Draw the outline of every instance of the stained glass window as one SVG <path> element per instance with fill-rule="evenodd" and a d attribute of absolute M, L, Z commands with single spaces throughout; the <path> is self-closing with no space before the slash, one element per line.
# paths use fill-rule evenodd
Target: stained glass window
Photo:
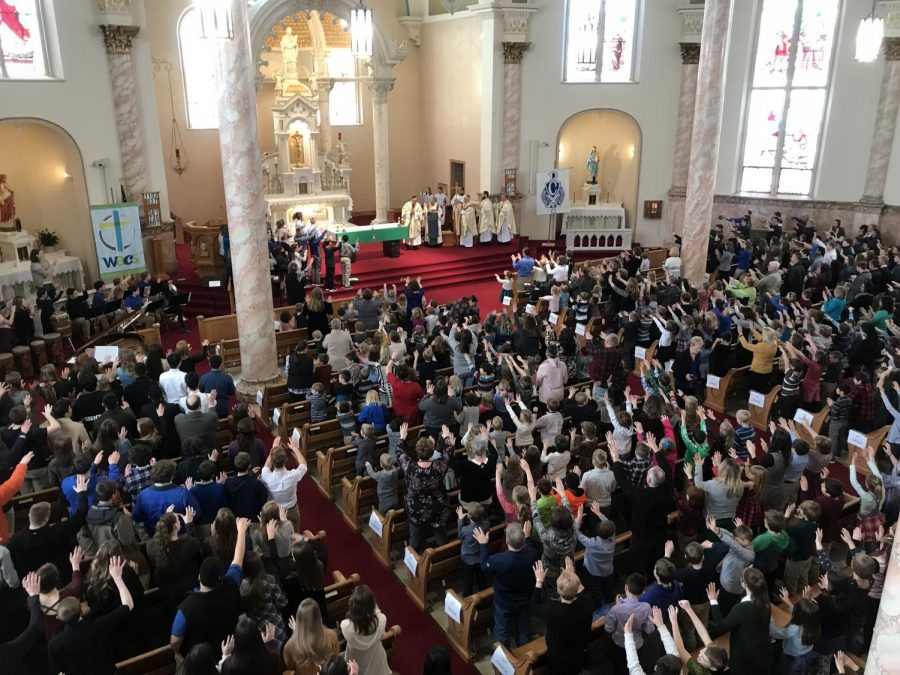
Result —
<path fill-rule="evenodd" d="M 355 81 L 336 81 L 333 86 L 329 99 L 329 115 L 330 123 L 335 126 L 358 125 L 362 123 L 361 119 L 359 99 L 359 83 Z M 349 49 L 334 49 L 329 51 L 326 57 L 328 75 L 333 78 L 350 78 L 357 76 L 356 65 L 356 59 Z"/>
<path fill-rule="evenodd" d="M 634 62 L 637 20 L 637 0 L 569 0 L 567 6 L 567 23 L 564 78 L 565 82 L 634 82 Z"/>
<path fill-rule="evenodd" d="M 748 106 L 740 190 L 745 192 L 807 195 L 811 192 L 827 98 L 839 0 L 763 0 L 752 83 Z"/>
<path fill-rule="evenodd" d="M 187 127 L 193 129 L 218 129 L 218 97 L 216 63 L 218 56 L 216 52 L 216 40 L 202 37 L 199 13 L 191 7 L 183 15 L 178 27 L 179 45 L 187 114 Z"/>
<path fill-rule="evenodd" d="M 0 0 L 0 78 L 13 79 L 41 79 L 50 76 L 45 48 L 40 9 L 40 0 Z"/>

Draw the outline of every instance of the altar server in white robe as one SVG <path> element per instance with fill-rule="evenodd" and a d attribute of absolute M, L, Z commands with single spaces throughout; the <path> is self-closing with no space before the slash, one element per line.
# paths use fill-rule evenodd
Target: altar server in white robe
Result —
<path fill-rule="evenodd" d="M 457 236 L 460 236 L 462 231 L 460 214 L 461 216 L 461 207 L 466 197 L 461 187 L 452 198 L 450 203 L 452 208 L 454 231 Z"/>
<path fill-rule="evenodd" d="M 421 205 L 418 201 L 417 195 L 413 195 L 410 200 L 403 205 L 401 213 L 401 224 L 409 227 L 408 236 L 406 240 L 406 249 L 417 248 L 422 244 L 422 228 L 424 220 L 424 212 Z"/>
<path fill-rule="evenodd" d="M 480 206 L 479 223 L 480 243 L 489 244 L 496 233 L 496 222 L 493 204 L 490 199 L 489 194 L 486 190 L 482 195 Z"/>
<path fill-rule="evenodd" d="M 498 241 L 502 244 L 508 244 L 516 234 L 516 226 L 512 203 L 507 195 L 504 194 L 501 199 L 497 221 Z"/>
<path fill-rule="evenodd" d="M 446 213 L 447 197 L 443 190 L 440 186 L 434 196 L 435 198 L 434 202 L 437 208 L 439 221 L 439 226 L 438 243 L 442 243 L 442 231 L 444 227 Z"/>
<path fill-rule="evenodd" d="M 465 195 L 463 202 L 460 208 L 460 233 L 459 240 L 460 246 L 471 248 L 474 244 L 474 239 L 478 232 L 476 217 L 476 209 L 469 196 Z"/>

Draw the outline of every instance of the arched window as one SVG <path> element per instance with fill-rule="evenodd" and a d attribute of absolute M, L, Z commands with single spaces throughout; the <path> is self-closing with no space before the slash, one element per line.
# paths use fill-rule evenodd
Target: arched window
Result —
<path fill-rule="evenodd" d="M 746 115 L 746 130 L 740 186 L 742 192 L 770 194 L 810 195 L 812 187 L 827 101 L 839 0 L 763 0 L 752 83 Z"/>
<path fill-rule="evenodd" d="M 338 81 L 334 83 L 329 100 L 329 116 L 331 125 L 336 126 L 358 125 L 362 123 L 360 111 L 359 96 L 359 81 L 352 81 Z M 326 59 L 328 76 L 334 78 L 355 78 L 357 74 L 356 58 L 349 49 L 332 49 L 327 54 Z"/>
<path fill-rule="evenodd" d="M 0 5 L 0 78 L 11 79 L 41 79 L 51 76 L 47 55 L 40 0 L 1 0 Z"/>
<path fill-rule="evenodd" d="M 216 52 L 216 41 L 202 37 L 199 13 L 190 7 L 183 15 L 178 27 L 179 47 L 187 114 L 187 126 L 191 129 L 218 129 L 218 98 L 216 64 L 218 56 Z"/>
<path fill-rule="evenodd" d="M 634 62 L 636 53 L 637 21 L 637 10 L 638 0 L 568 0 L 564 73 L 564 82 L 633 82 L 635 75 Z"/>

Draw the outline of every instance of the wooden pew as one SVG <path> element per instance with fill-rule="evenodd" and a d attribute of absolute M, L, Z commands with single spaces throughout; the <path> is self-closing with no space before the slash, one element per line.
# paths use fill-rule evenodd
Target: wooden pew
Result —
<path fill-rule="evenodd" d="M 380 531 L 373 529 L 375 540 L 373 544 L 373 553 L 386 569 L 391 569 L 392 563 L 392 552 L 408 540 L 409 528 L 406 511 L 402 508 L 389 510 L 387 514 L 382 515 L 377 509 L 373 509 L 374 519 L 378 524 Z M 456 530 L 456 515 L 452 512 L 459 503 L 459 490 L 448 493 L 451 515 L 448 524 L 448 531 L 452 520 L 452 529 Z"/>
<path fill-rule="evenodd" d="M 289 436 L 294 428 L 302 429 L 304 425 L 311 423 L 311 412 L 309 400 L 288 402 L 282 404 L 278 415 L 279 421 L 277 426 L 278 432 L 283 438 Z M 329 405 L 326 414 L 328 420 L 336 420 L 336 409 L 334 405 Z"/>
<path fill-rule="evenodd" d="M 378 506 L 377 485 L 371 477 L 352 477 L 344 476 L 341 480 L 341 488 L 344 520 L 354 531 L 359 532 L 361 521 L 369 519 L 372 512 Z M 405 494 L 406 486 L 405 480 L 401 478 L 398 482 L 398 493 L 401 497 Z"/>
<path fill-rule="evenodd" d="M 174 675 L 177 669 L 175 653 L 169 645 L 166 645 L 115 664 L 117 675 Z"/>
<path fill-rule="evenodd" d="M 325 450 L 331 447 L 338 447 L 343 446 L 343 432 L 337 419 L 332 419 L 324 422 L 304 424 L 301 429 L 301 446 L 307 458 L 311 457 L 319 450 Z"/>
<path fill-rule="evenodd" d="M 547 650 L 545 636 L 541 636 L 511 651 L 499 643 L 495 643 L 495 649 L 499 649 L 505 657 L 515 675 L 531 675 L 541 666 Z M 604 628 L 605 618 L 601 617 L 593 622 L 591 628 L 591 642 L 601 639 L 607 634 Z M 498 670 L 494 665 L 494 672 L 500 675 L 507 671 Z"/>
<path fill-rule="evenodd" d="M 21 531 L 29 528 L 28 513 L 32 505 L 41 502 L 47 502 L 51 505 L 50 522 L 57 522 L 69 516 L 68 504 L 61 489 L 56 487 L 27 494 L 19 494 L 9 501 L 13 508 L 14 526 L 14 531 Z"/>
<path fill-rule="evenodd" d="M 360 581 L 360 576 L 355 573 L 346 578 L 340 571 L 336 570 L 332 573 L 334 582 L 324 588 L 327 609 L 330 618 L 335 624 L 339 624 L 342 619 L 346 617 L 348 610 L 350 597 Z"/>
<path fill-rule="evenodd" d="M 231 443 L 234 438 L 232 430 L 233 426 L 233 417 L 231 415 L 219 419 L 218 427 L 216 433 L 218 444 L 220 449 L 225 448 Z"/>
<path fill-rule="evenodd" d="M 459 570 L 462 564 L 461 555 L 461 540 L 457 539 L 441 546 L 425 549 L 420 557 L 411 547 L 406 546 L 405 560 L 416 560 L 415 570 L 409 569 L 412 576 L 411 580 L 405 587 L 406 592 L 417 606 L 424 610 L 427 604 L 428 588 L 430 583 L 443 578 Z M 502 523 L 491 528 L 488 533 L 490 538 L 489 549 L 494 552 L 499 549 L 504 537 L 506 524 Z"/>
<path fill-rule="evenodd" d="M 718 387 L 711 387 L 707 380 L 706 391 L 706 397 L 703 403 L 704 406 L 723 415 L 727 412 L 727 403 L 728 399 L 734 396 L 736 392 L 743 389 L 747 383 L 747 376 L 750 370 L 749 366 L 738 368 L 731 368 L 728 373 L 720 378 Z"/>
<path fill-rule="evenodd" d="M 451 596 L 460 603 L 460 621 L 456 621 L 453 617 L 449 617 L 446 633 L 449 642 L 463 660 L 471 662 L 474 656 L 474 637 L 477 633 L 485 633 L 493 624 L 493 586 L 468 596 L 461 596 L 452 589 L 447 589 L 446 594 Z"/>
<path fill-rule="evenodd" d="M 766 431 L 768 428 L 768 424 L 771 414 L 772 407 L 777 399 L 781 389 L 781 385 L 776 385 L 764 398 L 764 406 L 758 406 L 748 403 L 748 409 L 751 415 L 750 422 L 752 426 L 761 431 Z"/>
<path fill-rule="evenodd" d="M 276 384 L 266 387 L 263 397 L 262 414 L 265 419 L 272 419 L 274 410 L 279 409 L 285 404 L 291 401 L 290 396 L 287 391 L 287 385 L 286 384 Z"/>
<path fill-rule="evenodd" d="M 635 354 L 633 373 L 635 376 L 640 377 L 641 371 L 641 365 L 644 360 L 651 362 L 655 357 L 658 346 L 658 340 L 654 340 L 649 347 L 645 348 L 645 357 L 640 358 Z"/>
<path fill-rule="evenodd" d="M 867 446 L 875 449 L 876 451 L 880 449 L 892 426 L 887 425 L 866 434 Z M 867 450 L 858 446 L 852 446 L 848 441 L 848 445 L 858 448 L 855 457 L 855 462 L 857 474 L 863 476 L 868 476 L 870 471 L 866 462 L 867 458 Z M 846 466 L 850 466 L 849 453 L 842 460 Z"/>
<path fill-rule="evenodd" d="M 298 345 L 308 343 L 310 338 L 305 328 L 276 332 L 276 359 L 279 364 L 283 364 L 286 356 L 294 352 Z M 240 366 L 240 341 L 238 337 L 231 339 L 223 339 L 216 343 L 225 368 L 234 368 Z"/>

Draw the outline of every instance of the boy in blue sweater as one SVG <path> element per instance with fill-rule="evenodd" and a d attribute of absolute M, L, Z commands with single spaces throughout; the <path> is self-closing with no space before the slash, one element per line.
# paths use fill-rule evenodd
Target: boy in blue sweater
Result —
<path fill-rule="evenodd" d="M 73 518 L 78 508 L 79 498 L 75 488 L 78 476 L 84 477 L 88 482 L 87 496 L 88 500 L 88 506 L 94 506 L 98 500 L 96 485 L 102 478 L 99 471 L 99 466 L 103 459 L 103 452 L 101 451 L 91 460 L 89 455 L 83 453 L 76 456 L 73 461 L 73 465 L 75 473 L 63 479 L 61 487 L 69 506 L 69 515 Z M 109 471 L 105 478 L 118 482 L 120 474 L 118 464 L 120 458 L 118 450 L 108 456 Z"/>
<path fill-rule="evenodd" d="M 198 481 L 188 489 L 200 506 L 194 521 L 200 527 L 211 525 L 215 518 L 220 508 L 229 507 L 229 495 L 224 485 L 227 475 L 223 472 L 216 478 L 216 464 L 210 460 L 203 460 L 198 469 Z"/>
<path fill-rule="evenodd" d="M 676 579 L 676 566 L 665 556 L 658 560 L 654 567 L 654 573 L 655 581 L 639 596 L 639 600 L 655 607 L 659 607 L 665 614 L 670 606 L 676 606 L 683 596 L 680 584 Z"/>
<path fill-rule="evenodd" d="M 196 512 L 200 512 L 200 506 L 195 497 L 184 487 L 173 483 L 177 465 L 171 460 L 161 460 L 155 463 L 151 470 L 151 478 L 153 484 L 139 493 L 133 505 L 133 521 L 143 525 L 148 535 L 152 536 L 155 532 L 156 523 L 161 515 L 172 505 L 175 513 L 185 514 L 187 506 L 191 506 Z"/>

